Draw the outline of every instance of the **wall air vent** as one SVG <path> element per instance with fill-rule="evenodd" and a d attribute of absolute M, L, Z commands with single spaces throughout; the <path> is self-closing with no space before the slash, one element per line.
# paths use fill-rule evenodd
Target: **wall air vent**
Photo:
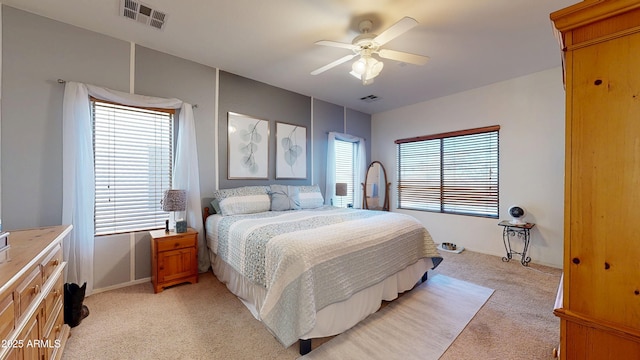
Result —
<path fill-rule="evenodd" d="M 148 5 L 134 0 L 120 0 L 120 15 L 143 24 L 162 30 L 167 20 L 167 14 L 163 12 L 154 9 Z"/>
<path fill-rule="evenodd" d="M 366 102 L 369 103 L 376 101 L 380 99 L 378 96 L 374 95 L 370 95 L 362 97 L 359 99 Z"/>

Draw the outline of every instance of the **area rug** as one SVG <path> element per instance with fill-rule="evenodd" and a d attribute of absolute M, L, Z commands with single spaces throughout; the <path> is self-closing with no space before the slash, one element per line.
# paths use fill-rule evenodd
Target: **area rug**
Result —
<path fill-rule="evenodd" d="M 455 339 L 490 297 L 494 290 L 471 283 L 438 274 L 380 310 L 346 332 L 330 340 L 299 359 L 300 360 L 339 359 L 417 359 L 424 360 L 440 358 Z"/>

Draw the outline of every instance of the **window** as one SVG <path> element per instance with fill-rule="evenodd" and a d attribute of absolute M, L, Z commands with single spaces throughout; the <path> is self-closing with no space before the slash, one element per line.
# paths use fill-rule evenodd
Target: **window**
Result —
<path fill-rule="evenodd" d="M 165 190 L 171 188 L 172 177 L 173 141 L 173 120 L 174 110 L 137 108 L 110 103 L 92 99 L 92 107 L 94 142 L 95 184 L 95 206 L 94 210 L 95 234 L 101 235 L 163 228 L 169 213 L 162 211 L 160 202 Z"/>
<path fill-rule="evenodd" d="M 332 205 L 346 208 L 349 204 L 353 204 L 354 199 L 353 195 L 354 189 L 354 143 L 336 139 L 335 143 L 336 165 L 336 183 L 347 183 L 347 196 L 337 196 L 337 202 Z"/>
<path fill-rule="evenodd" d="M 397 140 L 398 198 L 398 208 L 490 217 L 498 218 L 498 161 L 499 125 L 482 128 Z"/>

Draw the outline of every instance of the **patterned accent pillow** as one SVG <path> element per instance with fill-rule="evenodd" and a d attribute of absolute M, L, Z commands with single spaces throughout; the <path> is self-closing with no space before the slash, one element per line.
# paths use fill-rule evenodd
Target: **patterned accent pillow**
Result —
<path fill-rule="evenodd" d="M 270 185 L 271 205 L 271 211 L 299 210 L 301 209 L 299 195 L 299 188 L 295 186 L 279 185 Z"/>
<path fill-rule="evenodd" d="M 324 204 L 324 200 L 319 188 L 318 185 L 313 185 L 311 186 L 299 186 L 299 193 L 300 205 L 302 209 L 312 209 L 322 207 Z"/>
<path fill-rule="evenodd" d="M 216 212 L 224 216 L 242 214 L 248 214 L 269 211 L 270 207 L 270 199 L 268 193 L 268 187 L 264 186 L 247 186 L 238 188 L 218 190 L 214 192 L 214 199 L 211 203 Z"/>

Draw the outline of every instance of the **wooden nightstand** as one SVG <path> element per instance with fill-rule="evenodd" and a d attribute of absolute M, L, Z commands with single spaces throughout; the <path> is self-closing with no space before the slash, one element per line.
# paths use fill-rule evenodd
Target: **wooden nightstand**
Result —
<path fill-rule="evenodd" d="M 189 227 L 185 233 L 181 233 L 171 232 L 167 233 L 163 230 L 150 231 L 151 238 L 152 274 L 152 283 L 156 294 L 166 287 L 186 282 L 194 283 L 198 282 L 197 240 L 198 232 Z"/>

